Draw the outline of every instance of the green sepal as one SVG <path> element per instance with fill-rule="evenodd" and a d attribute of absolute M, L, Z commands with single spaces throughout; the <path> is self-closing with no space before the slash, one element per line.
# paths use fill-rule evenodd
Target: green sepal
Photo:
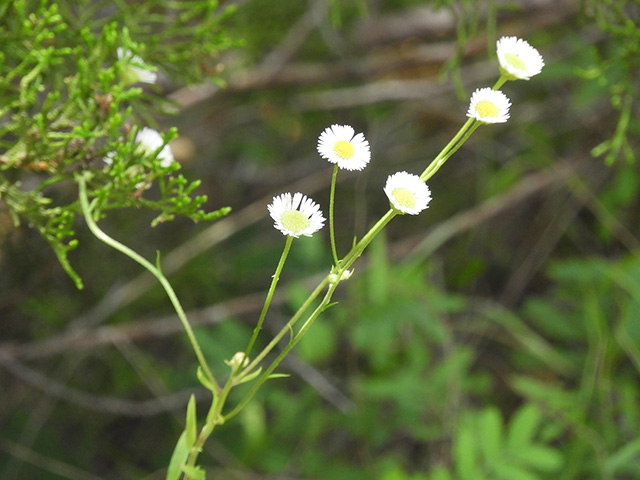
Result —
<path fill-rule="evenodd" d="M 186 444 L 188 449 L 191 450 L 196 443 L 197 433 L 197 428 L 196 405 L 195 396 L 196 395 L 192 394 L 189 400 L 187 408 L 186 423 Z"/>
<path fill-rule="evenodd" d="M 187 460 L 189 453 L 189 449 L 187 446 L 186 435 L 186 431 L 183 431 L 178 440 L 172 454 L 166 476 L 166 480 L 178 480 L 182 471 L 182 467 Z"/>

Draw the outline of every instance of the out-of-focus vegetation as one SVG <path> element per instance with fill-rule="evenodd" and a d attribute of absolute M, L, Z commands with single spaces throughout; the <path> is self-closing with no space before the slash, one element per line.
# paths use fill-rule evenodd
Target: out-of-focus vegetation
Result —
<path fill-rule="evenodd" d="M 468 94 L 477 87 L 492 85 L 498 75 L 494 46 L 500 35 L 517 35 L 535 46 L 546 60 L 542 73 L 528 82 L 510 82 L 503 88 L 513 103 L 508 123 L 480 128 L 429 182 L 434 197 L 429 209 L 416 218 L 395 218 L 338 292 L 339 304 L 326 313 L 280 370 L 292 377 L 271 381 L 242 413 L 220 429 L 200 457 L 211 478 L 264 478 L 424 480 L 640 479 L 640 291 L 638 175 L 637 163 L 640 12 L 634 1 L 587 1 L 244 0 L 221 27 L 238 45 L 220 57 L 225 87 L 185 69 L 169 70 L 189 53 L 159 48 L 124 14 L 118 21 L 153 54 L 144 60 L 167 69 L 174 80 L 156 94 L 180 107 L 176 116 L 156 118 L 179 133 L 172 146 L 186 178 L 203 180 L 198 191 L 208 196 L 207 210 L 230 204 L 235 212 L 211 226 L 180 219 L 149 229 L 154 214 L 136 209 L 110 212 L 100 225 L 151 259 L 157 249 L 164 252 L 164 269 L 187 309 L 205 353 L 222 377 L 226 359 L 246 345 L 282 246 L 282 236 L 271 227 L 265 205 L 281 191 L 304 191 L 326 206 L 331 169 L 315 152 L 316 136 L 331 123 L 352 124 L 371 141 L 372 162 L 362 173 L 342 176 L 336 195 L 338 248 L 341 252 L 389 207 L 381 189 L 387 174 L 400 170 L 420 172 L 464 122 Z M 40 234 L 26 222 L 16 229 L 5 206 L 0 212 L 2 243 L 0 283 L 0 478 L 94 479 L 162 478 L 182 423 L 189 394 L 208 396 L 198 388 L 192 352 L 162 290 L 130 261 L 95 241 L 80 222 L 73 227 L 81 245 L 68 255 L 86 288 L 79 293 Z M 265 328 L 277 330 L 332 261 L 326 232 L 295 243 Z M 88 22 L 65 1 L 58 8 Z M 163 18 L 157 4 L 147 12 L 149 19 Z M 137 2 L 117 2 L 119 8 L 135 9 Z M 221 66 L 206 65 L 213 76 Z M 182 89 L 187 80 L 203 82 Z"/>

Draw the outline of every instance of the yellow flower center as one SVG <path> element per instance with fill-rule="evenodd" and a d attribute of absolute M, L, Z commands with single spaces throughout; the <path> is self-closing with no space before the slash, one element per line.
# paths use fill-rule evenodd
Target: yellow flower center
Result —
<path fill-rule="evenodd" d="M 288 210 L 281 215 L 280 220 L 283 226 L 288 230 L 296 234 L 309 227 L 311 223 L 308 217 L 303 213 L 297 210 Z"/>
<path fill-rule="evenodd" d="M 525 71 L 526 71 L 526 65 L 519 56 L 513 53 L 506 53 L 504 56 L 505 60 L 513 67 L 518 70 Z"/>
<path fill-rule="evenodd" d="M 339 156 L 344 159 L 348 159 L 352 158 L 355 150 L 353 146 L 350 142 L 343 140 L 338 140 L 334 145 L 333 149 L 335 153 Z"/>
<path fill-rule="evenodd" d="M 400 206 L 409 209 L 414 208 L 416 204 L 416 200 L 415 196 L 412 191 L 406 188 L 399 187 L 392 190 L 392 195 Z"/>
<path fill-rule="evenodd" d="M 498 107 L 493 103 L 487 100 L 481 100 L 476 106 L 476 111 L 482 118 L 491 117 L 498 117 L 499 113 Z"/>

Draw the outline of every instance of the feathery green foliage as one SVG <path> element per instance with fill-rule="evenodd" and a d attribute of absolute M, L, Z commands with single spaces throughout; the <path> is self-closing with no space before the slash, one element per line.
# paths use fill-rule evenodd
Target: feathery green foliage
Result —
<path fill-rule="evenodd" d="M 214 0 L 161 2 L 152 0 L 139 5 L 108 2 L 55 2 L 47 0 L 18 0 L 0 5 L 0 36 L 4 39 L 0 56 L 0 198 L 8 208 L 16 226 L 25 223 L 34 227 L 52 247 L 62 265 L 80 288 L 83 284 L 67 259 L 67 253 L 77 246 L 73 228 L 78 206 L 73 177 L 82 172 L 90 172 L 89 196 L 95 199 L 91 207 L 97 218 L 107 210 L 128 207 L 146 207 L 160 212 L 152 224 L 173 219 L 175 215 L 184 215 L 196 221 L 212 220 L 228 213 L 228 208 L 206 213 L 201 208 L 207 197 L 193 194 L 200 182 L 190 182 L 177 172 L 180 164 L 163 165 L 157 157 L 159 152 L 143 152 L 135 141 L 135 133 L 154 117 L 168 114 L 170 105 L 161 97 L 163 86 L 152 85 L 142 88 L 131 75 L 131 66 L 158 71 L 163 85 L 180 86 L 186 81 L 202 81 L 216 71 L 216 53 L 230 45 L 218 24 L 230 10 L 222 11 Z M 159 183 L 159 192 L 145 193 L 145 188 L 153 182 Z M 178 134 L 171 129 L 164 137 L 165 144 Z M 135 65 L 141 61 L 133 55 L 143 56 L 147 65 Z M 104 158 L 111 158 L 111 165 L 105 165 Z"/>

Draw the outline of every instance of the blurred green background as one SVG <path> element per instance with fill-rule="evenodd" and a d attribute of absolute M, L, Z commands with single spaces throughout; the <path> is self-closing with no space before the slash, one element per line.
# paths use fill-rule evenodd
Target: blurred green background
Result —
<path fill-rule="evenodd" d="M 509 34 L 523 38 L 539 50 L 547 64 L 539 76 L 502 87 L 513 103 L 508 123 L 480 128 L 429 182 L 434 201 L 419 217 L 397 217 L 356 265 L 355 274 L 335 295 L 340 305 L 329 309 L 279 371 L 292 377 L 270 381 L 244 412 L 215 434 L 200 457 L 210 479 L 332 479 L 431 480 L 640 479 L 640 290 L 638 172 L 637 168 L 640 7 L 636 1 L 583 0 L 460 1 L 448 0 L 245 0 L 223 25 L 237 45 L 221 55 L 218 71 L 226 83 L 166 88 L 165 95 L 181 107 L 176 116 L 158 119 L 164 127 L 177 126 L 180 136 L 171 146 L 187 177 L 204 180 L 198 192 L 209 195 L 209 209 L 232 206 L 232 215 L 210 225 L 180 220 L 149 229 L 153 214 L 137 210 L 114 213 L 100 223 L 104 230 L 150 258 L 163 251 L 164 267 L 197 330 L 205 354 L 220 377 L 227 373 L 223 360 L 246 346 L 285 240 L 267 215 L 266 206 L 281 191 L 303 191 L 328 209 L 331 166 L 316 154 L 317 135 L 330 124 L 350 124 L 371 143 L 372 161 L 363 172 L 340 172 L 336 196 L 337 243 L 341 253 L 389 208 L 382 190 L 386 176 L 401 169 L 419 174 L 464 123 L 470 92 L 499 78 L 494 41 Z M 161 479 L 182 426 L 188 396 L 196 391 L 200 416 L 208 409 L 208 397 L 195 378 L 195 358 L 162 290 L 131 261 L 92 238 L 82 223 L 76 229 L 82 243 L 70 256 L 86 287 L 78 292 L 44 241 L 26 225 L 16 230 L 0 204 L 0 479 Z M 276 333 L 331 264 L 327 228 L 320 235 L 295 241 L 264 331 Z"/>

